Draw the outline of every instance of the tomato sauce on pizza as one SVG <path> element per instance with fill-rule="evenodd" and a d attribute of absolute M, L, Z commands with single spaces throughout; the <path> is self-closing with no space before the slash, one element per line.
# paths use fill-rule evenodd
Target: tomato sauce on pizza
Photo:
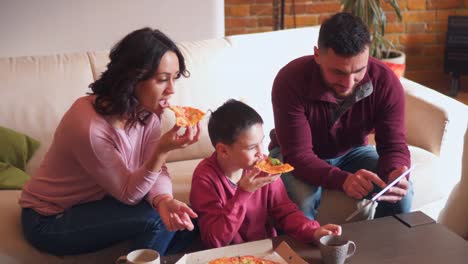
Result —
<path fill-rule="evenodd" d="M 262 258 L 254 257 L 256 256 L 244 255 L 246 256 L 230 257 L 224 257 L 212 260 L 207 264 L 279 264 L 278 262 L 267 260 Z"/>
<path fill-rule="evenodd" d="M 279 174 L 289 172 L 295 169 L 294 168 L 294 167 L 287 163 L 283 163 L 279 160 L 274 158 L 269 157 L 260 161 L 255 164 L 255 167 L 261 170 L 270 174 Z"/>
<path fill-rule="evenodd" d="M 179 126 L 184 127 L 193 126 L 197 124 L 203 117 L 205 114 L 204 112 L 196 108 L 185 106 L 169 106 L 169 110 L 170 109 L 175 112 L 176 120 L 176 124 Z"/>

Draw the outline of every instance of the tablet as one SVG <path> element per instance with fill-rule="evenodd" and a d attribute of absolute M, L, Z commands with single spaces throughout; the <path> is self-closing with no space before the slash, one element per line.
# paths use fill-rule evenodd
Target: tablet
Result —
<path fill-rule="evenodd" d="M 375 201 L 387 191 L 397 183 L 404 177 L 407 175 L 414 169 L 415 165 L 413 165 L 394 180 L 378 193 L 374 196 L 373 195 L 372 199 L 367 202 L 361 207 L 356 210 L 350 215 L 345 219 L 345 221 L 349 221 L 350 220 L 354 217 L 362 210 L 370 204 L 374 202 Z"/>

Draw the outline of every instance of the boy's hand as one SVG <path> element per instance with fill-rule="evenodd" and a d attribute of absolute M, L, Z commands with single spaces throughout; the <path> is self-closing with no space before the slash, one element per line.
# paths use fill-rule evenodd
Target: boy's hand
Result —
<path fill-rule="evenodd" d="M 341 235 L 342 231 L 342 227 L 339 225 L 331 224 L 329 224 L 322 226 L 314 231 L 314 238 L 317 242 L 321 237 L 328 235 Z"/>
<path fill-rule="evenodd" d="M 280 176 L 280 174 L 270 174 L 263 172 L 258 169 L 254 167 L 255 168 L 249 169 L 245 169 L 243 173 L 242 177 L 239 182 L 239 187 L 246 191 L 251 192 L 253 192 L 260 188 L 277 180 Z"/>
<path fill-rule="evenodd" d="M 158 211 L 164 224 L 169 231 L 174 231 L 187 229 L 187 230 L 191 231 L 195 228 L 190 218 L 196 218 L 197 214 L 186 204 L 175 199 L 165 199 L 160 202 L 158 206 Z"/>

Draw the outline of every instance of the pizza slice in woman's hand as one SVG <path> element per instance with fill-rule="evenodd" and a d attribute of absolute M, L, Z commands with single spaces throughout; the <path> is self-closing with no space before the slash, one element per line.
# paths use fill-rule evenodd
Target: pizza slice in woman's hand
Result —
<path fill-rule="evenodd" d="M 187 107 L 179 106 L 169 106 L 169 110 L 170 109 L 175 112 L 176 120 L 176 124 L 181 127 L 185 127 L 192 126 L 196 125 L 203 117 L 205 114 L 204 112 L 198 109 L 191 107 L 185 106 Z"/>
<path fill-rule="evenodd" d="M 279 160 L 274 158 L 268 157 L 267 158 L 259 161 L 255 164 L 255 167 L 267 173 L 272 174 L 279 174 L 289 172 L 295 169 L 294 168 L 294 167 L 287 163 L 283 163 Z"/>

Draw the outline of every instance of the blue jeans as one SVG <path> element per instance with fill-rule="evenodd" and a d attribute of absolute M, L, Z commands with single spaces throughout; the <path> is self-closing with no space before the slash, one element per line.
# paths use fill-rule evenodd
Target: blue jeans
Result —
<path fill-rule="evenodd" d="M 289 197 L 295 202 L 308 218 L 315 219 L 320 202 L 322 187 L 309 184 L 297 178 L 291 173 L 284 173 L 281 177 L 287 190 Z M 354 173 L 360 169 L 365 169 L 377 173 L 377 165 L 379 157 L 374 147 L 368 145 L 354 148 L 344 155 L 336 158 L 324 160 L 331 165 L 338 167 L 342 170 Z M 402 213 L 410 212 L 414 193 L 411 181 L 410 182 L 410 187 L 406 195 L 398 203 L 379 202 L 374 216 L 376 218 Z M 276 147 L 270 151 L 270 156 L 282 160 L 282 156 L 279 147 Z M 378 192 L 382 189 L 376 186 L 365 199 L 371 199 L 373 194 Z"/>
<path fill-rule="evenodd" d="M 173 254 L 184 249 L 192 241 L 194 232 L 185 231 L 179 232 L 171 232 L 166 229 L 158 213 L 145 201 L 133 206 L 126 205 L 113 198 L 108 197 L 101 200 L 75 206 L 66 210 L 61 214 L 49 216 L 44 216 L 27 207 L 22 210 L 22 222 L 24 234 L 27 240 L 37 248 L 46 252 L 57 255 L 67 255 L 87 253 L 101 249 L 126 240 L 134 240 L 130 250 L 147 248 L 156 250 L 162 255 Z"/>

